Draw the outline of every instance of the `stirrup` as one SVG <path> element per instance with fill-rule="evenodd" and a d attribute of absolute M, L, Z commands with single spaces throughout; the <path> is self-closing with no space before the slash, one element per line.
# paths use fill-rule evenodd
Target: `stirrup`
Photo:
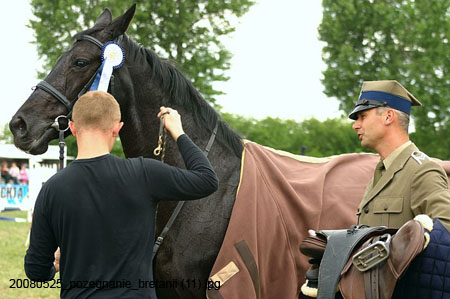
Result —
<path fill-rule="evenodd" d="M 352 261 L 353 265 L 360 271 L 363 272 L 368 270 L 374 267 L 382 262 L 388 258 L 390 253 L 389 246 L 392 238 L 390 234 L 385 234 L 380 237 L 380 240 L 373 243 L 367 247 L 361 250 L 353 256 Z M 380 241 L 385 238 L 387 241 Z"/>

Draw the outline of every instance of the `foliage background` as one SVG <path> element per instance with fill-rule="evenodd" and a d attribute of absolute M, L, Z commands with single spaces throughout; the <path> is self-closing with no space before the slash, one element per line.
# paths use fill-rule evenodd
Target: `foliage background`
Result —
<path fill-rule="evenodd" d="M 411 139 L 424 151 L 431 156 L 443 159 L 450 159 L 450 123 L 450 96 L 447 91 L 450 81 L 450 48 L 448 44 L 450 29 L 450 0 L 363 0 L 359 1 L 337 0 L 322 0 L 323 18 L 318 30 L 319 39 L 325 43 L 322 55 L 327 66 L 322 79 L 326 95 L 339 99 L 341 109 L 348 114 L 357 99 L 362 82 L 366 80 L 396 79 L 412 92 L 425 106 L 412 108 L 412 122 L 415 129 L 411 134 Z M 191 80 L 209 102 L 215 104 L 214 97 L 222 92 L 212 88 L 212 82 L 227 80 L 226 71 L 229 67 L 231 53 L 224 48 L 219 38 L 234 31 L 232 21 L 246 13 L 256 1 L 219 0 L 209 1 L 170 0 L 164 1 L 137 1 L 136 14 L 128 33 L 140 43 L 175 63 Z M 223 118 L 244 137 L 268 146 L 306 155 L 319 156 L 364 151 L 350 127 L 351 123 L 345 119 L 329 119 L 322 122 L 315 119 L 308 119 L 301 122 L 271 118 L 261 120 L 223 113 Z M 29 24 L 35 32 L 37 49 L 45 64 L 42 74 L 50 69 L 61 52 L 69 47 L 73 33 L 91 26 L 104 6 L 112 7 L 113 15 L 117 16 L 125 11 L 133 1 L 105 0 L 32 0 L 33 13 L 37 18 Z M 69 155 L 76 155 L 76 146 L 73 138 L 68 138 Z M 119 141 L 113 151 L 118 155 L 123 155 Z M 9 138 L 5 129 L 2 135 L 4 140 Z"/>
<path fill-rule="evenodd" d="M 325 87 L 325 93 L 329 96 L 336 96 L 341 103 L 340 107 L 348 114 L 358 96 L 362 81 L 394 79 L 400 82 L 422 102 L 423 107 L 412 107 L 412 114 L 416 131 L 411 134 L 411 139 L 428 155 L 444 159 L 450 159 L 450 93 L 448 92 L 450 84 L 450 0 L 362 0 L 358 1 L 338 0 L 323 0 L 323 19 L 319 29 L 320 40 L 326 43 L 323 49 L 323 59 L 327 65 L 322 82 Z"/>
<path fill-rule="evenodd" d="M 135 41 L 155 51 L 159 56 L 171 60 L 188 77 L 209 102 L 214 103 L 214 95 L 223 94 L 212 87 L 212 82 L 229 80 L 224 71 L 230 68 L 231 53 L 221 44 L 220 37 L 235 31 L 232 21 L 246 13 L 255 2 L 251 0 L 166 0 L 162 1 L 152 0 L 141 1 L 135 0 L 32 0 L 31 3 L 35 19 L 30 21 L 30 27 L 34 29 L 38 54 L 44 61 L 44 71 L 39 75 L 43 77 L 56 62 L 63 50 L 68 49 L 72 43 L 72 37 L 75 33 L 91 27 L 105 7 L 110 8 L 115 17 L 124 13 L 134 2 L 138 5 L 132 22 L 127 32 Z"/>

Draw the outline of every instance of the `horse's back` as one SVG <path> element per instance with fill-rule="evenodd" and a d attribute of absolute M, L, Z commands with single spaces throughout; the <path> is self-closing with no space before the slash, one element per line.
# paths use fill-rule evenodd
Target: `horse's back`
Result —
<path fill-rule="evenodd" d="M 306 237 L 308 229 L 331 228 L 345 228 L 357 222 L 356 209 L 373 172 L 378 159 L 376 155 L 368 154 L 351 154 L 325 158 L 309 158 L 272 150 L 253 143 L 246 143 L 245 148 L 240 183 L 228 230 L 215 264 L 211 272 L 212 280 L 220 280 L 222 285 L 219 291 L 224 298 L 256 298 L 258 289 L 262 298 L 292 298 L 298 295 L 300 284 L 308 267 L 307 259 L 299 253 L 300 242 Z M 222 280 L 218 279 L 230 266 L 232 261 L 239 271 L 225 275 L 227 279 Z M 236 248 L 243 245 L 248 248 L 246 257 Z M 249 264 L 254 263 L 256 270 L 247 269 Z"/>
<path fill-rule="evenodd" d="M 356 210 L 363 196 L 366 187 L 372 178 L 376 163 L 379 161 L 379 156 L 374 154 L 360 153 L 345 154 L 322 158 L 316 158 L 296 155 L 267 148 L 257 151 L 259 165 L 268 175 L 276 169 L 279 177 L 283 180 L 283 184 L 288 184 L 293 188 L 296 197 L 295 201 L 299 201 L 309 206 L 313 205 L 317 208 L 314 214 L 306 214 L 314 219 L 309 220 L 311 226 L 307 229 L 335 229 L 346 228 L 357 221 Z M 279 179 L 273 178 L 274 182 L 272 188 L 277 191 Z M 305 213 L 302 209 L 298 215 L 292 217 L 305 217 Z M 292 194 L 279 194 L 286 198 Z M 254 150 L 255 145 L 249 145 Z M 263 162 L 269 160 L 271 164 Z"/>

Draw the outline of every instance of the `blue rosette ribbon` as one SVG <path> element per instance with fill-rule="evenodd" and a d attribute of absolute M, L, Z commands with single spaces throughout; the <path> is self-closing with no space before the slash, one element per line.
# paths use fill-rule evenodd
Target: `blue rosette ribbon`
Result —
<path fill-rule="evenodd" d="M 98 70 L 96 77 L 93 82 L 91 86 L 90 90 L 99 90 L 107 92 L 109 84 L 113 70 L 119 69 L 123 65 L 125 60 L 125 56 L 124 52 L 122 48 L 116 41 L 111 41 L 104 44 L 101 55 L 102 63 Z"/>

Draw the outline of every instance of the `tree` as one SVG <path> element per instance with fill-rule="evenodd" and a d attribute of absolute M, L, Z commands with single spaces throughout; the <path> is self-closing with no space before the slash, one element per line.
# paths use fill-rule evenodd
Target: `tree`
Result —
<path fill-rule="evenodd" d="M 45 61 L 44 72 L 40 73 L 40 78 L 52 67 L 63 50 L 68 48 L 72 42 L 71 38 L 77 32 L 92 26 L 98 16 L 105 7 L 109 7 L 115 16 L 122 14 L 133 2 L 137 2 L 137 8 L 135 16 L 127 33 L 137 42 L 152 49 L 162 57 L 167 58 L 175 62 L 178 68 L 191 79 L 194 85 L 205 97 L 209 102 L 214 103 L 214 96 L 223 93 L 212 88 L 212 81 L 224 81 L 228 80 L 224 73 L 230 66 L 231 55 L 220 42 L 220 37 L 229 34 L 235 30 L 231 23 L 235 17 L 239 17 L 246 13 L 253 4 L 254 0 L 163 0 L 132 1 L 114 0 L 32 0 L 31 3 L 35 19 L 30 21 L 30 26 L 35 32 L 36 43 L 39 56 Z"/>
<path fill-rule="evenodd" d="M 64 139 L 66 140 L 65 141 L 67 153 L 68 156 L 76 157 L 78 152 L 76 141 L 76 138 L 71 135 Z M 111 155 L 112 154 L 119 157 L 125 157 L 125 155 L 122 148 L 121 142 L 119 138 L 117 138 L 115 142 L 111 151 Z M 59 140 L 54 140 L 50 142 L 50 145 L 57 145 L 59 144 Z"/>
<path fill-rule="evenodd" d="M 310 156 L 321 157 L 362 151 L 360 143 L 348 120 L 342 118 L 328 119 L 323 122 L 313 118 L 298 122 L 269 117 L 259 121 L 252 118 L 246 118 L 238 115 L 223 113 L 222 118 L 228 122 L 233 129 L 240 133 L 242 137 L 263 145 L 297 154 L 301 154 L 302 146 L 305 150 L 304 154 Z"/>
<path fill-rule="evenodd" d="M 0 143 L 7 144 L 12 144 L 13 142 L 13 135 L 11 131 L 10 132 L 8 123 L 6 123 L 1 130 L 0 135 Z"/>
<path fill-rule="evenodd" d="M 304 143 L 307 147 L 307 154 L 313 156 L 328 156 L 346 153 L 361 152 L 363 149 L 358 138 L 349 121 L 343 118 L 328 119 L 322 122 L 321 122 L 313 118 L 304 121 L 301 123 L 301 127 L 307 139 Z"/>
<path fill-rule="evenodd" d="M 396 79 L 422 101 L 423 107 L 413 107 L 412 112 L 416 132 L 411 135 L 412 140 L 424 151 L 430 155 L 444 159 L 450 159 L 450 108 L 450 95 L 447 90 L 450 83 L 450 49 L 449 45 L 450 31 L 450 0 L 363 0 L 359 1 L 337 0 L 323 0 L 323 18 L 319 30 L 320 39 L 326 43 L 323 49 L 323 59 L 327 65 L 322 81 L 327 95 L 337 97 L 343 110 L 349 113 L 358 97 L 362 82 L 370 80 Z"/>

